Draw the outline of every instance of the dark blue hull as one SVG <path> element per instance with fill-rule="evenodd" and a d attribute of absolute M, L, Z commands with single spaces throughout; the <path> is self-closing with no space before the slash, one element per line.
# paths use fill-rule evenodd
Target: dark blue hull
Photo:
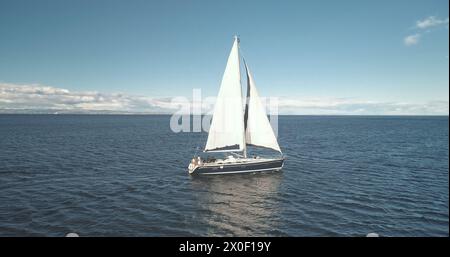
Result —
<path fill-rule="evenodd" d="M 284 159 L 272 159 L 265 161 L 260 161 L 241 163 L 225 164 L 209 165 L 197 167 L 192 173 L 193 175 L 196 174 L 202 175 L 225 174 L 248 173 L 259 172 L 276 171 L 281 169 L 283 166 Z"/>

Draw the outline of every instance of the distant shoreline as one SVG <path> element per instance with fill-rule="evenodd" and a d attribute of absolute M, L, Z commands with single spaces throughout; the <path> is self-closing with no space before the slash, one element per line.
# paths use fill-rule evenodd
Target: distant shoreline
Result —
<path fill-rule="evenodd" d="M 67 116 L 73 115 L 80 116 L 170 116 L 174 114 L 170 113 L 99 113 L 39 113 L 24 113 L 4 112 L 4 113 L 0 111 L 0 115 L 31 115 L 60 116 L 58 115 Z M 280 114 L 277 116 L 294 116 L 317 117 L 449 117 L 449 115 L 437 115 L 429 114 L 431 115 L 417 114 L 406 114 L 402 115 L 402 114 L 397 115 L 389 114 L 366 114 L 362 115 L 358 114 Z"/>

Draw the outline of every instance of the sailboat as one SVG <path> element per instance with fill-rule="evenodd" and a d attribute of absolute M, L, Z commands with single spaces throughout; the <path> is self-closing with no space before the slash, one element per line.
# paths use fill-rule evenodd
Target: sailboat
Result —
<path fill-rule="evenodd" d="M 233 45 L 227 63 L 215 105 L 206 145 L 203 152 L 208 153 L 225 153 L 225 158 L 213 158 L 203 159 L 199 156 L 194 156 L 189 165 L 188 170 L 190 174 L 203 174 L 207 175 L 220 174 L 251 173 L 269 171 L 278 171 L 282 169 L 285 159 L 282 153 L 274 132 L 267 117 L 265 109 L 257 91 L 253 77 L 247 64 L 243 58 L 247 81 L 247 95 L 245 105 L 243 100 L 241 80 L 239 44 L 239 39 L 235 35 Z M 247 156 L 247 146 L 266 148 L 278 152 L 276 157 Z"/>

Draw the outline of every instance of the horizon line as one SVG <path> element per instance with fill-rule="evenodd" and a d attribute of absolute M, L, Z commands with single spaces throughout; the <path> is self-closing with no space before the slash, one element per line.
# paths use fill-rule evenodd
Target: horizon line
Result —
<path fill-rule="evenodd" d="M 83 116 L 81 115 L 90 116 L 128 116 L 169 116 L 174 115 L 169 113 L 121 113 L 119 112 L 115 113 L 111 112 L 107 113 L 97 112 L 89 112 L 57 113 L 51 113 L 39 112 L 35 113 L 17 112 L 18 113 L 10 112 L 3 112 L 2 113 L 0 109 L 0 115 L 54 115 L 56 116 L 61 115 L 65 116 L 72 115 L 76 115 Z M 388 114 L 280 114 L 271 116 L 322 116 L 326 117 L 339 116 L 368 117 L 449 117 L 449 114 Z M 199 116 L 211 116 L 213 115 L 209 115 L 203 114 Z M 198 116 L 198 115 L 189 114 L 189 116 Z"/>

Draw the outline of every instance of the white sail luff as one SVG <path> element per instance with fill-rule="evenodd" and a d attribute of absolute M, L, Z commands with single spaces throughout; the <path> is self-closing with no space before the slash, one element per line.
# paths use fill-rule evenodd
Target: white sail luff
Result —
<path fill-rule="evenodd" d="M 267 117 L 264 105 L 262 103 L 256 88 L 254 80 L 248 67 L 244 61 L 245 65 L 247 74 L 247 103 L 246 110 L 247 114 L 246 127 L 246 143 L 252 145 L 269 148 L 273 149 L 282 153 L 278 143 L 274 132 Z"/>
<path fill-rule="evenodd" d="M 242 91 L 240 77 L 239 55 L 238 44 L 238 39 L 235 38 L 227 63 L 219 92 L 215 106 L 206 146 L 205 147 L 205 151 L 216 151 L 221 149 L 228 150 L 230 147 L 237 146 L 236 151 L 243 151 L 245 148 L 245 141 L 244 124 L 242 98 Z"/>

